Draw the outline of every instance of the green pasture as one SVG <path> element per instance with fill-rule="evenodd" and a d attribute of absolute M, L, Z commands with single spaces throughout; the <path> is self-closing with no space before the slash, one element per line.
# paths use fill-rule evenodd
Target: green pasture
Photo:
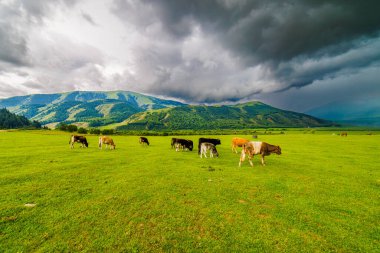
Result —
<path fill-rule="evenodd" d="M 200 159 L 196 149 L 191 152 L 175 152 L 170 146 L 171 136 L 148 136 L 151 146 L 143 147 L 138 142 L 138 136 L 113 136 L 117 150 L 99 150 L 97 146 L 97 136 L 88 135 L 89 149 L 81 149 L 77 143 L 74 149 L 69 148 L 69 133 L 51 131 L 14 131 L 0 133 L 0 252 L 233 252 L 380 252 L 380 134 L 368 135 L 364 132 L 348 133 L 348 137 L 342 137 L 327 131 L 311 133 L 303 131 L 287 131 L 283 134 L 259 135 L 259 140 L 282 146 L 282 156 L 273 155 L 266 157 L 266 167 L 261 166 L 259 157 L 254 158 L 254 168 L 250 167 L 247 161 L 239 168 L 239 155 L 231 152 L 230 142 L 233 135 L 207 136 L 220 138 L 222 143 L 218 148 L 220 157 L 216 159 Z M 199 136 L 181 136 L 197 143 Z"/>

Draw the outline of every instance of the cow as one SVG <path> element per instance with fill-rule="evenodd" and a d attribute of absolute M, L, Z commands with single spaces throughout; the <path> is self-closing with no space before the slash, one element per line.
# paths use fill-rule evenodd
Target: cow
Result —
<path fill-rule="evenodd" d="M 340 133 L 340 137 L 341 136 L 347 137 L 347 132 L 344 132 Z"/>
<path fill-rule="evenodd" d="M 206 142 L 203 142 L 201 145 L 201 152 L 200 157 L 201 159 L 203 154 L 205 158 L 207 158 L 207 154 L 206 156 L 208 149 L 210 152 L 210 158 L 213 158 L 214 156 L 218 157 L 219 155 L 214 144 Z"/>
<path fill-rule="evenodd" d="M 181 139 L 177 138 L 173 138 L 172 141 L 172 147 L 173 145 L 176 149 L 176 151 L 183 150 L 187 149 L 191 151 L 193 150 L 193 141 L 191 140 Z M 173 140 L 174 139 L 176 140 Z"/>
<path fill-rule="evenodd" d="M 99 139 L 99 148 L 102 149 L 102 147 L 105 143 L 106 147 L 105 148 L 107 149 L 109 144 L 109 149 L 114 149 L 116 148 L 116 144 L 115 146 L 113 139 L 107 136 L 100 136 Z"/>
<path fill-rule="evenodd" d="M 81 146 L 79 147 L 86 147 L 86 148 L 88 147 L 88 143 L 86 137 L 77 135 L 72 135 L 69 142 L 71 150 L 73 147 L 74 149 L 74 143 L 76 142 L 81 143 Z"/>
<path fill-rule="evenodd" d="M 221 144 L 221 143 L 220 139 L 204 138 L 200 137 L 202 138 L 199 138 L 198 143 L 198 154 L 199 156 L 201 152 L 200 148 L 201 150 L 201 144 L 204 142 L 206 142 L 214 144 L 215 146 Z"/>
<path fill-rule="evenodd" d="M 237 153 L 237 149 L 235 148 L 240 147 L 241 147 L 245 144 L 249 142 L 249 140 L 243 138 L 235 137 L 232 140 L 232 152 L 233 152 Z"/>
<path fill-rule="evenodd" d="M 261 156 L 261 162 L 264 167 L 265 165 L 264 157 L 269 155 L 272 153 L 274 153 L 278 155 L 281 155 L 281 150 L 280 146 L 277 146 L 269 144 L 265 142 L 252 141 L 243 145 L 243 147 L 239 163 L 239 167 L 241 167 L 241 163 L 245 160 L 246 155 L 248 154 L 249 162 L 251 166 L 253 166 L 252 159 L 255 155 L 260 154 Z"/>
<path fill-rule="evenodd" d="M 145 137 L 140 137 L 139 139 L 139 143 L 144 145 L 144 144 L 149 146 L 149 142 L 147 138 Z"/>

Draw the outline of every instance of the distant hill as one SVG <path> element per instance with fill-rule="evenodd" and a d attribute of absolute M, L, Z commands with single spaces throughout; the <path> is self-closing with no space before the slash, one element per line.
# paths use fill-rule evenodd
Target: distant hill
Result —
<path fill-rule="evenodd" d="M 371 99 L 355 101 L 337 102 L 332 103 L 319 107 L 306 111 L 307 114 L 311 115 L 328 120 L 331 120 L 345 124 L 355 125 L 362 126 L 380 126 L 380 99 Z"/>
<path fill-rule="evenodd" d="M 122 121 L 134 114 L 143 111 L 154 109 L 158 109 L 182 105 L 182 103 L 175 101 L 162 99 L 133 92 L 126 91 L 98 92 L 77 91 L 57 94 L 42 94 L 14 97 L 0 100 L 0 108 L 6 107 L 12 112 L 30 118 L 28 119 L 37 120 L 44 124 L 64 122 L 69 123 L 82 122 L 86 122 L 93 126 L 98 126 Z"/>
<path fill-rule="evenodd" d="M 124 122 L 126 124 L 117 126 L 117 130 L 160 129 L 171 129 L 175 130 L 182 129 L 239 129 L 261 127 L 306 127 L 329 126 L 332 122 L 320 119 L 303 114 L 279 109 L 275 108 L 260 102 L 251 102 L 247 103 L 234 105 L 208 106 L 195 106 L 189 105 L 137 113 Z"/>
<path fill-rule="evenodd" d="M 11 112 L 22 115 L 30 119 L 39 121 L 44 124 L 55 123 L 74 123 L 82 126 L 97 127 L 101 126 L 123 130 L 165 129 L 169 130 L 190 129 L 239 129 L 261 127 L 315 127 L 332 125 L 330 121 L 323 120 L 304 114 L 278 109 L 260 102 L 253 102 L 235 105 L 200 106 L 188 105 L 179 102 L 152 97 L 133 92 L 120 91 L 112 92 L 72 92 L 57 94 L 43 94 L 9 98 L 0 100 L 0 107 L 7 107 Z"/>
<path fill-rule="evenodd" d="M 10 112 L 7 109 L 3 108 L 4 109 L 0 109 L 0 129 L 12 129 L 23 128 L 30 127 L 39 128 L 42 126 L 37 122 L 33 122 L 29 121 L 26 117 L 17 115 Z"/>

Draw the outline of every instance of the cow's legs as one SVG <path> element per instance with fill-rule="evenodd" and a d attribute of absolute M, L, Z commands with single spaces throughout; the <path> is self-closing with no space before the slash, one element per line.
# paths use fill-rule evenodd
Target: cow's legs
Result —
<path fill-rule="evenodd" d="M 262 165 L 265 166 L 264 155 L 262 155 L 261 158 Z"/>
<path fill-rule="evenodd" d="M 253 166 L 253 161 L 252 163 L 253 156 L 254 155 L 250 156 L 249 157 L 249 162 L 251 166 L 252 168 Z"/>
<path fill-rule="evenodd" d="M 241 167 L 241 163 L 245 160 L 245 155 L 246 157 L 244 150 L 242 150 L 242 151 L 239 162 L 239 167 Z"/>

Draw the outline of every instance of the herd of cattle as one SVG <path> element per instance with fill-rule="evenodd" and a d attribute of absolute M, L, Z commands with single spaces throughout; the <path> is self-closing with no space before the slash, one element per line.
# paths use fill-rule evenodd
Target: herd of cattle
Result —
<path fill-rule="evenodd" d="M 265 142 L 257 141 L 250 141 L 246 139 L 242 138 L 234 137 L 231 144 L 232 148 L 232 152 L 237 153 L 237 146 L 242 148 L 239 164 L 239 168 L 248 154 L 248 159 L 251 166 L 253 166 L 252 159 L 255 155 L 261 155 L 261 162 L 264 167 L 265 164 L 264 157 L 269 155 L 273 153 L 279 155 L 281 154 L 281 150 L 280 146 L 271 145 Z M 216 146 L 221 144 L 220 139 L 208 138 L 199 138 L 198 145 L 198 156 L 199 154 L 201 159 L 203 156 L 207 158 L 208 151 L 210 157 L 219 157 L 219 154 L 216 148 Z M 189 140 L 177 138 L 172 138 L 171 143 L 171 147 L 177 151 L 183 150 L 181 151 L 187 150 L 192 151 L 194 146 L 192 140 Z M 98 145 L 101 150 L 105 144 L 105 148 L 113 149 L 117 148 L 112 138 L 107 136 L 100 136 Z M 85 136 L 76 135 L 72 135 L 69 142 L 71 148 L 74 148 L 74 143 L 76 142 L 81 144 L 80 148 L 81 147 L 88 147 L 88 143 Z M 145 137 L 140 137 L 139 142 L 140 144 L 149 146 L 149 140 Z"/>

